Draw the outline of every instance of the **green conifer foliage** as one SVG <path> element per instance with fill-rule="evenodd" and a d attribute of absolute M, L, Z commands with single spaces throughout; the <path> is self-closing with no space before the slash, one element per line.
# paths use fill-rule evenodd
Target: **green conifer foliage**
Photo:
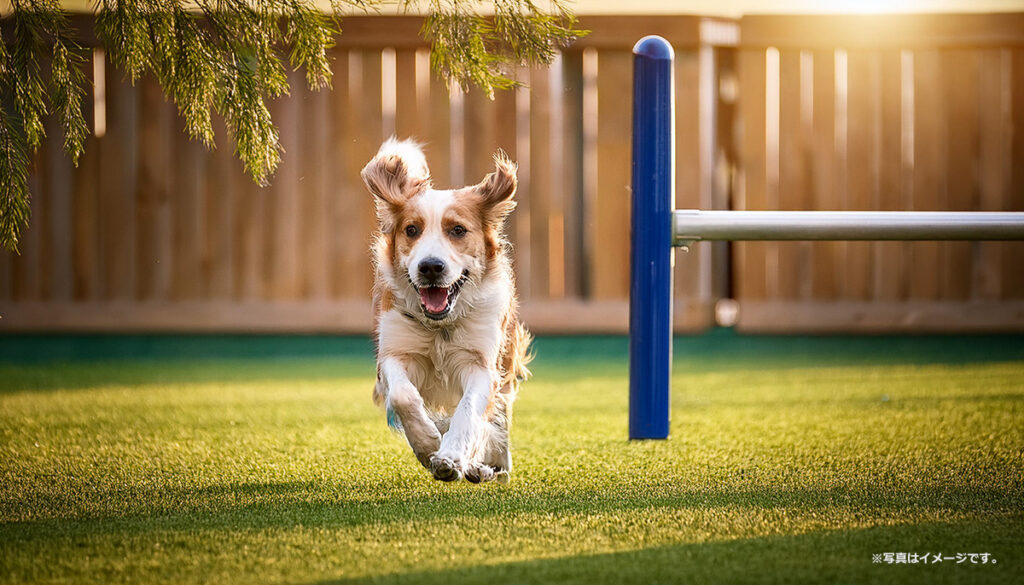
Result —
<path fill-rule="evenodd" d="M 323 12 L 313 0 L 97 0 L 95 33 L 110 59 L 132 82 L 151 73 L 177 107 L 191 137 L 214 147 L 213 113 L 224 117 L 236 155 L 254 182 L 267 184 L 283 154 L 266 100 L 288 93 L 287 68 L 303 69 L 310 89 L 331 87 L 331 72 L 328 53 L 340 31 L 342 9 L 376 10 L 385 0 L 331 0 L 332 12 Z M 57 0 L 12 0 L 10 13 L 1 20 L 4 34 L 0 49 L 0 247 L 16 252 L 20 232 L 29 222 L 29 160 L 45 136 L 43 117 L 55 112 L 64 131 L 63 146 L 76 165 L 88 131 L 82 109 L 88 81 L 83 70 L 87 57 Z M 466 89 L 475 84 L 488 94 L 515 86 L 512 72 L 515 66 L 549 64 L 559 48 L 567 45 L 583 32 L 575 29 L 575 19 L 559 0 L 542 9 L 530 0 L 410 0 L 399 3 L 404 10 L 424 8 L 428 15 L 421 33 L 431 44 L 431 64 L 437 73 Z"/>

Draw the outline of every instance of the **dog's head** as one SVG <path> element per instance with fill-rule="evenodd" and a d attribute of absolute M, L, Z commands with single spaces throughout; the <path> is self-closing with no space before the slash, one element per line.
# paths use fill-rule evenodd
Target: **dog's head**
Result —
<path fill-rule="evenodd" d="M 457 303 L 463 291 L 477 286 L 493 266 L 495 258 L 503 252 L 502 226 L 506 217 L 515 207 L 514 195 L 517 187 L 516 166 L 501 151 L 494 156 L 495 169 L 478 184 L 458 189 L 440 190 L 433 189 L 422 150 L 415 143 L 391 139 L 384 143 L 378 153 L 362 170 L 362 178 L 375 200 L 380 231 L 376 253 L 378 266 L 390 281 L 395 293 L 404 298 L 406 307 L 418 306 L 424 317 L 434 321 L 453 319 L 460 313 Z"/>

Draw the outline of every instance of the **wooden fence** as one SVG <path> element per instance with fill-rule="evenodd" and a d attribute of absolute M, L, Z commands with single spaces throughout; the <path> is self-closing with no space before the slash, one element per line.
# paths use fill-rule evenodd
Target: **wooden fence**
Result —
<path fill-rule="evenodd" d="M 0 251 L 0 331 L 369 331 L 369 247 L 373 207 L 357 173 L 387 135 L 413 136 L 426 143 L 431 172 L 440 185 L 475 183 L 491 168 L 490 153 L 500 147 L 520 163 L 520 205 L 509 225 L 525 319 L 536 332 L 623 332 L 627 323 L 631 46 L 644 34 L 662 34 L 676 46 L 678 208 L 1024 209 L 1022 136 L 1024 105 L 1020 15 L 998 17 L 893 17 L 895 33 L 880 37 L 846 32 L 836 17 L 747 17 L 738 22 L 692 17 L 589 17 L 581 24 L 594 32 L 560 55 L 554 67 L 520 72 L 528 87 L 488 99 L 479 92 L 452 92 L 429 73 L 426 47 L 417 35 L 422 20 L 414 17 L 348 17 L 333 56 L 334 90 L 310 93 L 299 75 L 291 76 L 292 96 L 271 104 L 285 150 L 284 161 L 267 189 L 245 178 L 219 126 L 215 151 L 186 138 L 180 119 L 151 79 L 131 85 L 96 52 L 91 73 L 100 83 L 88 112 L 93 135 L 77 170 L 60 151 L 59 130 L 51 120 L 33 175 L 33 219 L 18 256 Z M 676 257 L 676 330 L 696 332 L 713 324 L 715 300 L 732 296 L 740 302 L 740 327 L 755 330 L 1021 327 L 1024 322 L 1024 251 L 1018 244 L 833 244 L 700 244 Z"/>
<path fill-rule="evenodd" d="M 754 16 L 742 18 L 739 57 L 740 122 L 743 131 L 739 186 L 733 204 L 744 209 L 959 210 L 1024 210 L 1024 15 Z M 872 243 L 868 242 L 743 243 L 736 246 L 735 293 L 741 305 L 739 327 L 754 330 L 1021 329 L 1024 322 L 1024 244 L 981 242 Z"/>

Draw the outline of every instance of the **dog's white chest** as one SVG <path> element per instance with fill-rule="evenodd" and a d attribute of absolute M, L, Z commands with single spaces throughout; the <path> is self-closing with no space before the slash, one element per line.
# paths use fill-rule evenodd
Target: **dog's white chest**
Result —
<path fill-rule="evenodd" d="M 480 340 L 463 326 L 456 326 L 445 329 L 427 329 L 405 316 L 392 312 L 382 320 L 380 342 L 383 349 L 396 348 L 406 364 L 409 379 L 416 386 L 428 408 L 441 413 L 452 414 L 462 396 L 464 387 L 464 373 L 474 366 L 483 366 L 489 352 L 482 351 Z"/>

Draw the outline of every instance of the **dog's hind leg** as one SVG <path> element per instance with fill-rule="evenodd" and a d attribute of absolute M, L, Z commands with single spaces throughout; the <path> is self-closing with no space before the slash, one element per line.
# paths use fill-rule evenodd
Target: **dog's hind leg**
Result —
<path fill-rule="evenodd" d="M 495 481 L 501 483 L 508 483 L 512 469 L 512 463 L 510 445 L 510 431 L 512 415 L 512 403 L 515 395 L 500 393 L 496 400 L 496 409 L 492 421 L 495 427 L 489 451 L 484 462 L 495 470 Z"/>
<path fill-rule="evenodd" d="M 381 380 L 386 386 L 386 408 L 389 414 L 393 412 L 396 416 L 414 453 L 421 464 L 429 470 L 431 457 L 437 452 L 441 442 L 441 435 L 438 429 L 425 410 L 423 400 L 417 389 L 410 380 L 403 364 L 397 359 L 391 358 L 383 361 L 381 365 Z"/>

